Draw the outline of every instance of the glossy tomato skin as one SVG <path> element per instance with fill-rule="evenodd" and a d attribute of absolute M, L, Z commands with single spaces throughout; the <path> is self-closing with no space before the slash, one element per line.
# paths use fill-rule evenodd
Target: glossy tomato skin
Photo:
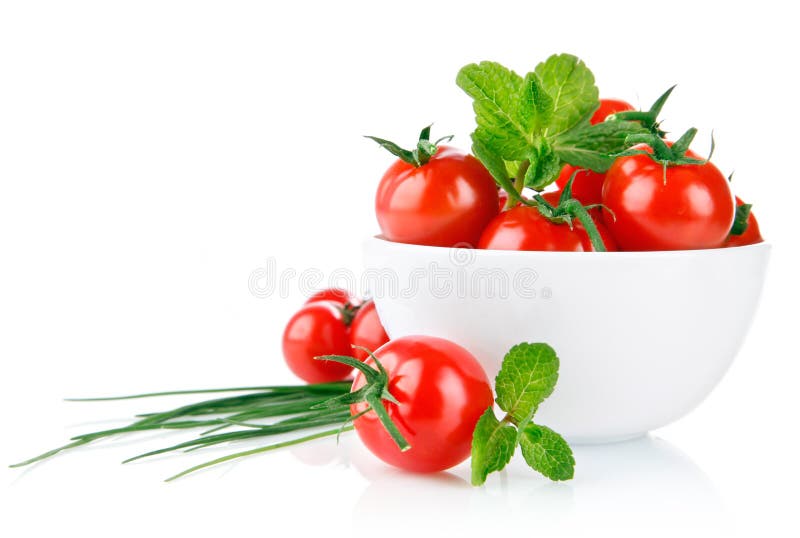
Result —
<path fill-rule="evenodd" d="M 460 244 L 475 245 L 483 228 L 498 212 L 498 194 L 496 185 L 490 174 L 477 159 L 446 146 L 440 146 L 436 154 L 424 165 L 417 167 L 398 159 L 385 173 L 378 187 L 375 204 L 376 214 L 383 236 L 390 241 L 424 245 L 451 247 Z"/>
<path fill-rule="evenodd" d="M 586 169 L 582 169 L 566 164 L 562 169 L 559 176 L 556 180 L 557 185 L 562 189 L 566 186 L 575 170 L 579 170 L 575 177 L 572 187 L 572 196 L 583 204 L 588 205 L 600 204 L 602 200 L 602 188 L 605 178 L 605 173 L 601 173 Z"/>
<path fill-rule="evenodd" d="M 304 306 L 290 319 L 284 331 L 282 342 L 283 353 L 287 364 L 293 373 L 308 383 L 317 383 L 337 381 L 345 379 L 351 374 L 352 368 L 336 362 L 315 360 L 315 357 L 325 355 L 351 355 L 350 341 L 347 327 L 344 322 L 340 303 L 328 301 L 318 301 Z"/>
<path fill-rule="evenodd" d="M 617 158 L 607 173 L 602 192 L 602 203 L 615 214 L 615 220 L 605 211 L 603 216 L 607 226 L 622 250 L 643 251 L 703 249 L 722 247 L 734 219 L 734 200 L 727 180 L 713 164 L 668 166 L 665 180 L 663 166 L 644 154 Z M 635 148 L 651 151 L 647 145 Z M 689 156 L 698 157 L 690 151 Z"/>
<path fill-rule="evenodd" d="M 328 288 L 318 291 L 313 294 L 306 300 L 305 304 L 322 301 L 331 301 L 342 305 L 346 304 L 357 305 L 359 302 L 358 298 L 354 296 L 344 289 L 340 288 Z"/>
<path fill-rule="evenodd" d="M 528 206 L 519 206 L 501 213 L 486 228 L 478 244 L 479 249 L 539 251 L 568 251 L 587 252 L 595 250 L 583 226 L 574 220 L 572 229 L 565 223 L 557 224 L 550 221 L 542 215 L 537 208 Z M 616 242 L 603 224 L 595 220 L 598 230 L 608 251 L 617 251 Z M 546 199 L 554 205 L 553 199 L 557 199 L 557 193 L 547 193 Z"/>
<path fill-rule="evenodd" d="M 377 350 L 376 356 L 388 373 L 389 379 L 388 390 L 400 403 L 383 402 L 389 415 L 411 447 L 408 451 L 401 452 L 372 411 L 356 419 L 354 425 L 359 437 L 368 449 L 385 462 L 408 471 L 426 473 L 445 470 L 465 460 L 470 454 L 473 429 L 482 413 L 493 404 L 493 392 L 487 376 L 474 356 L 461 346 L 444 339 L 427 336 L 406 336 L 391 341 Z M 358 372 L 351 390 L 356 391 L 365 384 L 364 375 Z M 366 408 L 365 402 L 351 405 L 351 413 L 355 415 Z"/>
<path fill-rule="evenodd" d="M 763 242 L 757 220 L 752 210 L 748 216 L 747 227 L 744 233 L 740 235 L 729 235 L 724 244 L 725 247 L 743 246 Z M 737 196 L 735 199 L 737 207 L 745 203 Z"/>
<path fill-rule="evenodd" d="M 351 345 L 356 346 L 363 347 L 371 351 L 377 350 L 381 346 L 389 341 L 389 337 L 382 325 L 377 313 L 374 302 L 370 300 L 366 302 L 359 308 L 350 325 L 349 331 Z M 363 361 L 368 357 L 367 353 L 361 349 L 352 349 L 351 354 L 356 358 Z"/>
<path fill-rule="evenodd" d="M 595 112 L 590 120 L 591 125 L 603 122 L 610 115 L 619 112 L 635 110 L 633 106 L 626 101 L 614 99 L 601 99 L 599 108 Z"/>
<path fill-rule="evenodd" d="M 556 181 L 560 189 L 564 188 L 576 170 L 580 170 L 575 177 L 572 188 L 573 197 L 585 205 L 601 204 L 602 188 L 605 178 L 605 173 L 597 172 L 565 164 Z M 613 99 L 600 99 L 600 106 L 591 118 L 590 123 L 594 125 L 602 122 L 611 114 L 624 111 L 631 111 L 635 108 L 625 101 Z"/>

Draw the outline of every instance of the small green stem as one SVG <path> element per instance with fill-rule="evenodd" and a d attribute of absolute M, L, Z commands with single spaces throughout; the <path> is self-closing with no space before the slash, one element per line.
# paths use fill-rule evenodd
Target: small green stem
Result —
<path fill-rule="evenodd" d="M 524 187 L 524 180 L 525 174 L 530 165 L 530 161 L 525 159 L 521 164 L 513 181 L 506 178 L 503 180 L 497 180 L 500 185 L 506 192 L 508 196 L 504 209 L 507 210 L 513 208 L 518 203 L 524 203 L 525 201 L 521 194 Z"/>
<path fill-rule="evenodd" d="M 10 468 L 16 468 L 26 466 L 51 457 L 54 456 L 63 451 L 89 443 L 93 439 L 80 439 L 51 450 L 40 455 L 21 462 L 9 465 Z"/>
<path fill-rule="evenodd" d="M 595 224 L 582 204 L 573 198 L 564 202 L 564 207 L 567 212 L 576 217 L 583 226 L 586 231 L 595 250 L 599 252 L 606 252 L 607 250 L 599 233 Z"/>
<path fill-rule="evenodd" d="M 291 440 L 245 451 L 232 454 L 222 457 L 194 466 L 166 479 L 165 482 L 170 482 L 182 477 L 200 470 L 206 468 L 240 458 L 299 444 L 326 437 L 338 435 L 345 431 L 349 431 L 353 430 L 353 426 L 333 429 Z"/>
<path fill-rule="evenodd" d="M 68 398 L 64 401 L 75 402 L 93 402 L 123 400 L 167 396 L 211 393 L 234 392 L 264 391 L 274 393 L 290 393 L 305 392 L 322 393 L 333 392 L 338 394 L 343 389 L 349 388 L 350 382 L 332 382 L 326 383 L 313 384 L 302 386 L 263 386 L 208 389 L 170 391 L 147 393 L 119 396 L 87 398 Z"/>
<path fill-rule="evenodd" d="M 519 168 L 515 176 L 514 185 L 517 192 L 521 194 L 524 188 L 524 184 L 525 176 L 530 166 L 530 160 L 526 159 L 521 163 Z"/>
<path fill-rule="evenodd" d="M 410 444 L 406 440 L 393 421 L 386 410 L 380 397 L 376 395 L 372 394 L 367 396 L 366 401 L 369 405 L 371 409 L 375 412 L 382 424 L 398 447 L 401 451 L 405 451 L 411 448 Z"/>

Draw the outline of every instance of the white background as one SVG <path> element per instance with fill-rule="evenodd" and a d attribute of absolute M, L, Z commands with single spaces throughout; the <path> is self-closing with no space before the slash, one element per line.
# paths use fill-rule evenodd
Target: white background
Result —
<path fill-rule="evenodd" d="M 282 326 L 303 298 L 295 285 L 288 297 L 255 298 L 248 290 L 248 276 L 272 257 L 281 269 L 360 269 L 360 240 L 377 231 L 372 208 L 374 189 L 390 157 L 360 135 L 372 134 L 410 143 L 421 126 L 435 120 L 434 136 L 452 133 L 465 149 L 473 121 L 469 102 L 453 82 L 464 63 L 491 58 L 524 72 L 553 52 L 575 52 L 593 69 L 603 96 L 624 98 L 645 107 L 669 85 L 680 83 L 664 113 L 665 127 L 678 133 L 693 125 L 701 129 L 695 148 L 704 153 L 713 127 L 718 147 L 714 160 L 725 173 L 735 170 L 734 189 L 754 206 L 763 234 L 775 246 L 760 311 L 735 365 L 713 394 L 691 415 L 637 443 L 577 449 L 577 477 L 571 484 L 549 484 L 516 463 L 481 489 L 469 488 L 466 465 L 438 477 L 416 477 L 393 471 L 374 459 L 352 438 L 257 457 L 168 485 L 159 480 L 199 459 L 179 457 L 120 467 L 123 457 L 178 439 L 172 435 L 117 440 L 67 455 L 25 471 L 5 470 L 0 535 L 10 536 L 252 535 L 262 536 L 310 531 L 425 535 L 432 530 L 483 532 L 509 527 L 534 535 L 674 535 L 676 527 L 691 535 L 797 535 L 797 378 L 797 202 L 798 198 L 796 20 L 785 3 L 704 3 L 526 2 L 182 2 L 141 0 L 136 2 L 3 2 L 0 11 L 0 405 L 2 410 L 0 463 L 12 463 L 108 420 L 177 403 L 66 404 L 61 397 L 198 387 L 293 382 L 279 355 Z"/>

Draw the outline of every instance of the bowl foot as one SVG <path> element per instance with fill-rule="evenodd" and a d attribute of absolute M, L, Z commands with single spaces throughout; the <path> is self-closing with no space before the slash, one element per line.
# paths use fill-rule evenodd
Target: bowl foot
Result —
<path fill-rule="evenodd" d="M 570 445 L 595 445 L 616 443 L 628 441 L 646 436 L 649 432 L 638 432 L 631 434 L 627 434 L 616 436 L 606 436 L 608 437 L 600 436 L 597 437 L 593 436 L 586 437 L 576 436 L 567 436 L 566 439 Z"/>

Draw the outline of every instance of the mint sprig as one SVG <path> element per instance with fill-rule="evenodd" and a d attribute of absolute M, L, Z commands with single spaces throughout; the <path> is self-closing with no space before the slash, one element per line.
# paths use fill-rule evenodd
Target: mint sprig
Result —
<path fill-rule="evenodd" d="M 472 446 L 472 483 L 477 486 L 483 484 L 490 473 L 502 470 L 508 463 L 519 445 L 526 461 L 532 468 L 552 480 L 567 480 L 573 477 L 575 462 L 570 447 L 562 437 L 551 429 L 533 422 L 533 418 L 540 404 L 553 392 L 558 378 L 559 360 L 553 348 L 543 343 L 521 343 L 511 348 L 505 357 L 495 382 L 497 405 L 507 414 L 499 421 L 492 407 L 488 408 L 480 418 L 474 430 Z"/>
<path fill-rule="evenodd" d="M 589 120 L 599 105 L 599 95 L 592 71 L 574 55 L 560 54 L 549 58 L 523 77 L 496 62 L 484 62 L 466 65 L 458 73 L 456 83 L 472 98 L 477 126 L 472 134 L 473 152 L 484 164 L 500 186 L 509 192 L 510 198 L 516 198 L 524 186 L 541 191 L 555 180 L 565 163 L 600 172 L 606 171 L 613 161 L 613 155 L 628 148 L 627 136 L 648 132 L 639 121 L 617 121 L 591 126 Z"/>

